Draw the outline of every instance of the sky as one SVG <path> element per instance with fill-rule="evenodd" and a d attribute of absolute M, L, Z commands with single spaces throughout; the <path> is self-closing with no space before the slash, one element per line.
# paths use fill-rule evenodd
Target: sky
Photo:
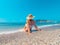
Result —
<path fill-rule="evenodd" d="M 39 19 L 46 20 L 55 20 L 60 21 L 60 0 L 0 0 L 0 22 L 24 22 L 26 20 L 26 16 L 29 14 L 31 14 L 35 16 L 34 20 L 35 19 Z"/>

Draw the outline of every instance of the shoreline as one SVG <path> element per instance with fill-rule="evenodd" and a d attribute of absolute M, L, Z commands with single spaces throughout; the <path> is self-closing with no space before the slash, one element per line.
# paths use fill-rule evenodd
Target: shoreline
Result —
<path fill-rule="evenodd" d="M 19 30 L 12 31 L 8 31 L 0 32 L 0 36 L 2 34 L 9 34 L 19 32 L 23 32 L 23 29 L 17 29 Z M 47 25 L 37 26 L 42 29 L 48 27 L 46 28 L 50 27 L 54 26 L 53 27 L 55 26 L 59 26 L 60 24 L 50 24 L 52 25 Z M 34 27 L 31 29 L 34 30 Z"/>

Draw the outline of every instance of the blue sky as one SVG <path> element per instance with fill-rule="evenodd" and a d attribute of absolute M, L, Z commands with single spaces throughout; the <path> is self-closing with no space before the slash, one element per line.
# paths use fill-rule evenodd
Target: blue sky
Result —
<path fill-rule="evenodd" d="M 31 13 L 32 14 L 37 17 L 34 18 L 36 19 L 41 19 L 54 20 L 60 20 L 60 0 L 0 0 L 0 22 L 24 22 L 26 20 L 26 16 Z"/>

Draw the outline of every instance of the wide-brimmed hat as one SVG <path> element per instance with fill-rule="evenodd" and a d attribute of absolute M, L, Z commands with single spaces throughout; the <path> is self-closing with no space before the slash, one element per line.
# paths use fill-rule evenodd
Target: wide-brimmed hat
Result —
<path fill-rule="evenodd" d="M 30 19 L 34 19 L 32 18 L 36 17 L 31 14 L 30 14 L 25 18 Z"/>

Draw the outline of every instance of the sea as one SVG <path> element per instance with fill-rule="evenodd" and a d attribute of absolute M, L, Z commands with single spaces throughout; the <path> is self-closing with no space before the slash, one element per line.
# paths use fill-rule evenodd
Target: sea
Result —
<path fill-rule="evenodd" d="M 8 23 L 4 22 L 6 23 L 3 22 L 1 23 L 0 24 L 0 34 L 4 33 L 8 34 L 6 33 L 12 33 L 17 31 L 19 30 L 23 31 L 20 29 L 23 29 L 25 25 L 25 22 L 13 23 Z M 56 21 L 52 22 L 36 22 L 36 25 L 39 26 L 40 26 L 40 28 L 48 27 L 49 26 L 60 25 L 60 21 Z M 60 28 L 60 26 L 57 27 Z"/>

